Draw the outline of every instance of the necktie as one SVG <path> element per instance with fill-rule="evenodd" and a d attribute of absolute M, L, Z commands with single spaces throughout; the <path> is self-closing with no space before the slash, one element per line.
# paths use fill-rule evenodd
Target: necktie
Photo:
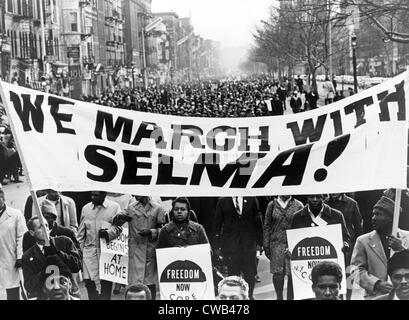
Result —
<path fill-rule="evenodd" d="M 237 212 L 240 217 L 241 215 L 241 213 L 239 203 L 238 197 L 235 197 L 235 207 Z"/>
<path fill-rule="evenodd" d="M 386 257 L 388 261 L 390 257 L 390 250 L 388 242 L 385 236 L 381 236 L 381 241 Z"/>

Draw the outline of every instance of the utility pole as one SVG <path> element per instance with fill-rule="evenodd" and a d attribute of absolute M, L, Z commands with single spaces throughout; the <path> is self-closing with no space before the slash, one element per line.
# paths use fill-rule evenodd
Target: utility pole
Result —
<path fill-rule="evenodd" d="M 43 74 L 47 73 L 46 72 L 46 50 L 45 31 L 43 5 L 43 1 L 39 1 L 40 8 L 40 12 L 41 30 L 41 40 L 42 52 L 43 70 Z"/>
<path fill-rule="evenodd" d="M 352 47 L 353 53 L 352 51 L 353 57 L 353 64 L 354 82 L 354 90 L 355 94 L 358 93 L 358 89 L 357 70 L 357 61 L 356 52 L 357 42 L 357 38 L 355 33 L 352 33 L 351 38 Z"/>
<path fill-rule="evenodd" d="M 329 9 L 328 19 L 329 27 L 328 25 L 329 33 L 329 76 L 331 81 L 332 81 L 333 73 L 333 63 L 332 36 L 332 28 L 331 13 L 332 7 L 331 0 L 328 0 L 328 11 Z"/>
<path fill-rule="evenodd" d="M 145 45 L 146 27 L 146 19 L 147 15 L 145 13 L 142 15 L 144 19 L 142 31 L 142 53 L 143 71 L 143 79 L 145 91 L 148 87 L 147 72 L 146 68 L 147 68 L 146 49 Z"/>

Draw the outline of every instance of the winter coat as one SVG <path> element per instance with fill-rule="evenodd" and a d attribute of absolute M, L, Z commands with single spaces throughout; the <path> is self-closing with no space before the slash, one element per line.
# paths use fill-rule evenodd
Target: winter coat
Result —
<path fill-rule="evenodd" d="M 42 272 L 46 261 L 46 257 L 38 245 L 34 245 L 29 250 L 25 252 L 22 258 L 22 265 L 24 277 L 24 286 L 28 293 L 39 298 L 43 297 L 42 290 L 42 286 L 43 284 L 41 280 L 42 276 Z M 81 269 L 81 256 L 71 239 L 65 236 L 58 236 L 49 240 L 53 242 L 55 248 L 59 251 L 58 255 L 68 267 L 72 273 L 78 273 Z"/>
<path fill-rule="evenodd" d="M 165 220 L 165 211 L 160 205 L 153 201 L 150 201 L 145 207 L 138 201 L 134 201 L 125 212 L 134 219 L 128 223 L 129 231 L 129 240 L 128 244 L 129 250 L 129 272 L 128 274 L 129 284 L 140 283 L 148 285 L 157 284 L 158 280 L 156 258 L 156 254 L 155 252 L 157 245 L 159 233 Z M 139 231 L 145 229 L 150 229 L 152 233 L 151 237 L 144 237 L 139 234 Z"/>
<path fill-rule="evenodd" d="M 216 235 L 220 235 L 216 245 L 221 248 L 226 256 L 240 252 L 255 252 L 257 245 L 262 245 L 262 217 L 258 202 L 255 197 L 244 197 L 243 202 L 242 215 L 239 216 L 234 205 L 232 197 L 226 197 L 220 199 L 217 204 L 214 222 L 214 228 Z"/>
<path fill-rule="evenodd" d="M 174 221 L 172 221 L 164 226 L 161 231 L 159 236 L 158 247 L 159 248 L 181 247 L 185 246 L 205 244 L 209 243 L 206 233 L 202 225 L 188 220 L 188 223 L 183 224 L 183 226 L 180 230 Z"/>
<path fill-rule="evenodd" d="M 295 213 L 303 208 L 303 204 L 299 201 L 293 198 L 291 198 L 287 204 L 288 205 L 284 208 L 278 203 L 277 199 L 272 200 L 268 205 L 264 221 L 263 232 L 263 244 L 264 248 L 269 248 L 271 253 L 270 268 L 270 272 L 273 273 L 290 274 L 289 258 L 286 258 L 285 251 L 288 247 L 286 232 L 291 226 L 292 219 Z"/>
<path fill-rule="evenodd" d="M 375 285 L 378 280 L 387 281 L 388 277 L 387 270 L 387 258 L 379 234 L 375 231 L 362 235 L 357 240 L 352 254 L 351 265 L 355 267 L 350 270 L 352 279 L 356 281 L 362 288 L 366 290 L 366 299 L 372 299 L 377 296 L 381 295 L 381 293 L 374 290 Z M 409 248 L 409 232 L 398 229 L 398 238 L 401 239 L 403 247 L 407 249 Z"/>
<path fill-rule="evenodd" d="M 100 229 L 107 229 L 110 241 L 114 239 L 120 235 L 122 229 L 113 225 L 113 218 L 120 212 L 120 208 L 118 204 L 107 199 L 106 198 L 102 206 L 94 206 L 93 202 L 86 204 L 82 210 L 80 226 L 78 231 L 77 238 L 80 244 L 81 249 L 83 253 L 83 275 L 84 279 L 90 279 L 94 281 L 99 279 L 100 242 L 99 233 Z"/>
<path fill-rule="evenodd" d="M 23 252 L 22 243 L 24 234 L 27 230 L 27 229 L 24 217 L 20 210 L 11 208 L 7 206 L 0 218 L 0 289 L 9 289 L 19 287 L 20 279 L 19 273 L 15 266 L 16 260 L 22 258 Z"/>

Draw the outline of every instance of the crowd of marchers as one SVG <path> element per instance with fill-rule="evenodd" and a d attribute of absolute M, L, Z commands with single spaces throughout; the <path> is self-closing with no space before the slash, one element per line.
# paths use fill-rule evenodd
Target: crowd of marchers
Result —
<path fill-rule="evenodd" d="M 258 277 L 258 252 L 263 252 L 270 261 L 270 271 L 276 299 L 284 299 L 284 277 L 288 277 L 286 300 L 294 299 L 294 288 L 290 269 L 291 253 L 288 247 L 286 230 L 301 228 L 338 224 L 342 226 L 343 249 L 348 281 L 347 294 L 341 295 L 342 269 L 336 262 L 321 262 L 314 267 L 311 274 L 312 290 L 318 300 L 327 299 L 351 299 L 352 288 L 360 287 L 365 290 L 365 299 L 409 300 L 409 239 L 407 207 L 401 212 L 400 227 L 396 235 L 392 235 L 395 191 L 391 189 L 384 191 L 372 206 L 370 220 L 372 231 L 363 232 L 363 221 L 358 202 L 346 194 L 264 197 L 226 197 L 216 198 L 194 197 L 190 198 L 182 197 L 171 199 L 135 195 L 113 194 L 99 191 L 85 192 L 60 192 L 48 190 L 37 192 L 43 221 L 37 216 L 31 196 L 27 198 L 24 213 L 5 205 L 6 195 L 0 188 L 0 288 L 7 290 L 7 299 L 72 300 L 84 299 L 97 300 L 108 300 L 123 289 L 126 299 L 155 299 L 158 294 L 158 275 L 155 249 L 188 246 L 208 243 L 211 248 L 215 293 L 220 300 L 235 299 L 254 299 L 254 290 Z M 126 226 L 129 231 L 128 249 L 129 253 L 128 287 L 100 279 L 99 269 L 100 259 L 100 239 L 111 241 L 119 236 Z M 402 205 L 406 207 L 409 203 L 409 191 L 402 194 Z M 171 210 L 165 211 L 162 202 L 172 200 Z M 82 281 L 87 293 L 80 290 Z"/>

